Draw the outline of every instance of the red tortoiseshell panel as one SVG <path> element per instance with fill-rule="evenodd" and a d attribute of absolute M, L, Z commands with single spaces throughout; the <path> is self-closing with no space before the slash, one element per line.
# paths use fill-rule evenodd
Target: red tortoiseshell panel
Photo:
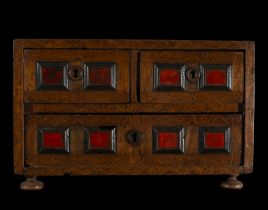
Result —
<path fill-rule="evenodd" d="M 226 70 L 220 70 L 216 69 L 214 70 L 206 70 L 206 84 L 209 85 L 226 85 L 227 83 L 227 77 Z"/>
<path fill-rule="evenodd" d="M 178 149 L 179 147 L 179 140 L 178 133 L 166 132 L 161 132 L 159 133 L 158 134 L 158 148 L 161 149 Z"/>
<path fill-rule="evenodd" d="M 180 71 L 177 69 L 162 69 L 160 70 L 159 81 L 160 85 L 177 85 L 181 83 L 180 78 Z"/>
<path fill-rule="evenodd" d="M 42 76 L 42 83 L 45 85 L 61 85 L 63 82 L 63 69 L 61 69 L 54 67 L 43 67 L 41 68 Z"/>
<path fill-rule="evenodd" d="M 106 149 L 111 149 L 111 131 L 97 131 L 93 132 L 90 132 L 90 137 L 89 135 L 90 141 L 90 148 L 93 149 L 103 149 L 108 150 Z"/>
<path fill-rule="evenodd" d="M 91 67 L 89 71 L 89 83 L 92 85 L 111 85 L 111 70 L 110 66 L 106 66 L 102 67 Z"/>
<path fill-rule="evenodd" d="M 205 148 L 211 148 L 220 149 L 225 147 L 225 136 L 224 132 L 206 132 L 205 135 Z"/>
<path fill-rule="evenodd" d="M 62 133 L 58 133 L 44 132 L 43 135 L 43 148 L 46 149 L 64 149 L 65 147 L 65 143 L 64 134 Z"/>

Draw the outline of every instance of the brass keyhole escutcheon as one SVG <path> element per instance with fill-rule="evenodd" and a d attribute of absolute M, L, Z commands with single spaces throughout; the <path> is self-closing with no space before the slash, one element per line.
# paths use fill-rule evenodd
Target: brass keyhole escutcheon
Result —
<path fill-rule="evenodd" d="M 193 68 L 188 68 L 186 72 L 186 78 L 190 81 L 194 82 L 198 81 L 200 77 L 200 73 L 199 69 Z"/>
<path fill-rule="evenodd" d="M 83 75 L 83 69 L 79 66 L 73 66 L 75 65 L 71 66 L 70 67 L 68 70 L 68 75 L 71 80 L 78 80 L 82 79 Z"/>
<path fill-rule="evenodd" d="M 131 130 L 127 132 L 126 135 L 126 140 L 129 144 L 133 146 L 137 146 L 140 145 L 142 136 L 141 132 L 140 132 L 136 130 Z"/>

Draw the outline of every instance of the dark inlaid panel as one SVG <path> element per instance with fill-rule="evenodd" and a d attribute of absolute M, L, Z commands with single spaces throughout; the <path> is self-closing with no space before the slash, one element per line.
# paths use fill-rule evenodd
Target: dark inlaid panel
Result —
<path fill-rule="evenodd" d="M 185 65 L 181 64 L 154 64 L 153 68 L 154 74 L 154 79 L 153 77 L 154 83 L 154 90 L 157 91 L 179 91 L 184 90 L 185 86 Z"/>
<path fill-rule="evenodd" d="M 103 62 L 94 62 L 92 63 L 86 63 L 84 66 L 85 71 L 84 78 L 84 88 L 90 90 L 114 90 L 116 87 L 116 71 L 117 67 L 115 63 Z"/>
<path fill-rule="evenodd" d="M 203 90 L 231 90 L 231 84 L 232 78 L 231 69 L 232 71 L 231 65 L 220 65 L 215 64 L 211 65 L 202 65 L 200 66 L 201 72 L 201 78 L 200 89 Z"/>
<path fill-rule="evenodd" d="M 41 153 L 69 153 L 70 149 L 69 150 L 70 142 L 69 128 L 39 128 L 38 131 L 38 151 Z"/>
<path fill-rule="evenodd" d="M 201 153 L 220 152 L 225 152 L 229 153 L 230 151 L 230 139 L 231 137 L 230 132 L 231 132 L 229 127 L 201 127 L 199 131 L 199 150 Z"/>
<path fill-rule="evenodd" d="M 90 153 L 115 153 L 116 149 L 116 138 L 115 127 L 106 126 L 103 126 L 99 127 L 89 127 L 85 128 L 84 138 L 85 148 L 85 152 Z"/>
<path fill-rule="evenodd" d="M 153 130 L 153 152 L 156 153 L 183 153 L 184 151 L 184 129 L 181 127 L 177 127 L 173 126 L 171 127 L 168 126 L 164 127 L 154 127 Z"/>
<path fill-rule="evenodd" d="M 68 90 L 68 81 L 67 77 L 68 63 L 58 62 L 37 62 L 37 90 Z"/>

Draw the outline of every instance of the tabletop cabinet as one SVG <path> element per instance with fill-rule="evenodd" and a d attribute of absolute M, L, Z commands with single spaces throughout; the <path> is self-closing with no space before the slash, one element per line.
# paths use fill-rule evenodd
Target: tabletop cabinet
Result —
<path fill-rule="evenodd" d="M 223 174 L 232 176 L 222 183 L 221 187 L 239 189 L 244 185 L 235 178 L 240 174 L 253 172 L 254 112 L 254 43 L 245 41 L 198 41 L 158 40 L 32 40 L 14 40 L 14 173 L 27 176 L 27 180 L 21 184 L 21 189 L 42 189 L 44 185 L 35 177 L 54 175 L 140 175 Z"/>

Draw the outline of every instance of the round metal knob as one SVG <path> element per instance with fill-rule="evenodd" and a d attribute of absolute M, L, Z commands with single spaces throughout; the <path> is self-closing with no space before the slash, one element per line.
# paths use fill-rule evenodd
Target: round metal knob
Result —
<path fill-rule="evenodd" d="M 188 68 L 186 71 L 186 78 L 190 81 L 194 82 L 198 81 L 200 77 L 200 73 L 199 69 L 193 68 Z"/>
<path fill-rule="evenodd" d="M 142 134 L 140 134 L 142 133 L 136 130 L 131 130 L 127 132 L 126 135 L 126 140 L 129 144 L 133 146 L 137 146 L 140 145 L 141 141 Z"/>
<path fill-rule="evenodd" d="M 73 65 L 69 67 L 68 71 L 68 75 L 71 80 L 78 80 L 82 79 L 83 75 L 83 69 L 79 66 L 75 66 Z"/>

